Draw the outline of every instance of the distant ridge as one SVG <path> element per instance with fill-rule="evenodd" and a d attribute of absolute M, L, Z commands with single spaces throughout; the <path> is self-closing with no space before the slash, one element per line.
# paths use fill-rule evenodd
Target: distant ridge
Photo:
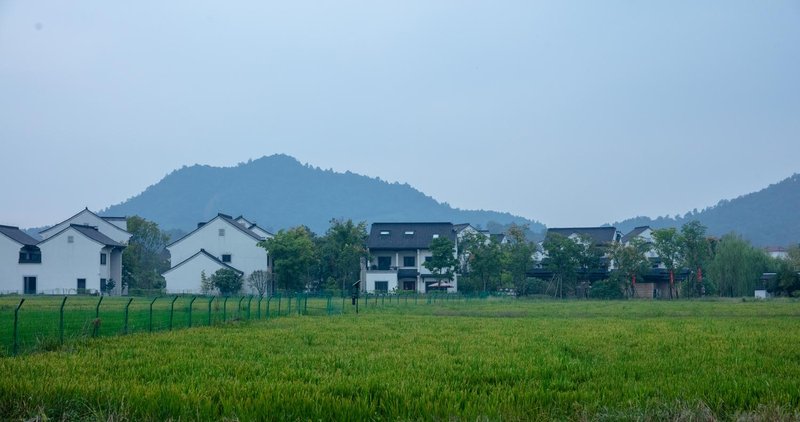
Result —
<path fill-rule="evenodd" d="M 294 158 L 286 155 L 272 155 L 242 163 L 234 167 L 213 167 L 205 165 L 186 166 L 174 171 L 138 195 L 101 211 L 100 215 L 137 215 L 156 222 L 164 229 L 192 230 L 199 221 L 205 221 L 220 212 L 236 215 L 242 214 L 270 231 L 304 224 L 320 235 L 326 231 L 332 218 L 350 218 L 356 221 L 376 222 L 423 221 L 449 221 L 455 223 L 466 222 L 484 227 L 511 224 L 528 224 L 533 232 L 545 230 L 541 223 L 507 213 L 479 210 L 460 210 L 439 202 L 406 184 L 392 183 L 349 172 L 339 173 L 302 164 Z"/>
<path fill-rule="evenodd" d="M 722 200 L 714 206 L 702 210 L 688 213 L 683 216 L 651 218 L 645 217 L 636 217 L 612 224 L 625 234 L 637 226 L 647 225 L 658 228 L 667 227 L 678 227 L 691 220 L 698 220 L 707 227 L 710 234 L 719 236 L 732 232 L 736 232 L 758 246 L 786 246 L 800 243 L 800 175 L 795 174 L 790 177 L 757 192 L 747 194 L 731 200 Z"/>

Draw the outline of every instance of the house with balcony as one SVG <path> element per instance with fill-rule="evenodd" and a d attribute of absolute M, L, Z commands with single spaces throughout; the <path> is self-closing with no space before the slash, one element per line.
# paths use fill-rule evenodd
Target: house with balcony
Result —
<path fill-rule="evenodd" d="M 268 252 L 257 244 L 273 235 L 243 217 L 234 218 L 229 215 L 219 213 L 209 221 L 198 223 L 197 228 L 180 239 L 168 245 L 166 249 L 170 252 L 171 268 L 162 274 L 166 281 L 166 290 L 171 293 L 203 293 L 201 282 L 202 275 L 209 277 L 220 269 L 231 269 L 246 279 L 255 271 L 264 271 L 269 273 L 271 266 Z M 243 289 L 250 291 L 245 282 Z"/>
<path fill-rule="evenodd" d="M 445 238 L 453 242 L 455 247 L 453 253 L 457 256 L 458 234 L 453 224 L 445 222 L 425 222 L 421 223 L 373 223 L 366 243 L 370 259 L 366 262 L 365 278 L 362 289 L 369 293 L 408 292 L 423 292 L 436 291 L 457 292 L 457 274 L 450 280 L 444 280 L 431 273 L 423 264 L 432 257 L 430 247 L 433 240 L 439 238 Z"/>

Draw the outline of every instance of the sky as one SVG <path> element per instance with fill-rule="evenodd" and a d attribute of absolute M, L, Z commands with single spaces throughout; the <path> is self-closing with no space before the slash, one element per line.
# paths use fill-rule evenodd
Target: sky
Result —
<path fill-rule="evenodd" d="M 675 215 L 764 188 L 800 171 L 800 1 L 547 1 L 345 1 L 139 1 L 135 2 L 0 0 L 0 224 L 34 227 L 59 222 L 86 206 L 96 211 L 136 195 L 176 168 L 197 163 L 224 167 L 274 153 L 288 153 L 304 163 L 408 184 L 458 208 L 506 211 L 554 226 L 598 225 L 636 216 Z"/>

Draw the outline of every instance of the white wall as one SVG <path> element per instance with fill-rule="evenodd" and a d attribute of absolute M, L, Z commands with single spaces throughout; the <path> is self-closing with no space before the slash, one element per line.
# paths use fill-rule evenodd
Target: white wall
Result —
<path fill-rule="evenodd" d="M 48 229 L 40 234 L 44 240 L 57 234 L 71 224 L 86 225 L 96 227 L 100 232 L 119 243 L 127 244 L 132 235 L 119 227 L 99 217 L 87 210 L 84 210 L 73 217 Z"/>
<path fill-rule="evenodd" d="M 15 292 L 22 293 L 24 288 L 22 270 L 32 273 L 30 275 L 36 276 L 41 264 L 19 264 L 19 251 L 24 246 L 3 235 L 0 235 L 0 293 L 10 293 Z"/>
<path fill-rule="evenodd" d="M 393 271 L 375 271 L 371 272 L 368 272 L 366 276 L 366 291 L 370 293 L 375 293 L 375 282 L 380 281 L 388 281 L 388 291 L 390 292 L 394 289 L 399 290 L 397 277 L 397 273 Z"/>
<path fill-rule="evenodd" d="M 202 294 L 201 277 L 202 272 L 205 272 L 206 277 L 210 277 L 218 270 L 225 267 L 202 254 L 200 254 L 176 268 L 172 269 L 164 274 L 166 282 L 166 289 L 168 293 L 183 293 Z"/>
<path fill-rule="evenodd" d="M 86 289 L 100 291 L 100 278 L 109 279 L 114 278 L 118 289 L 122 280 L 112 277 L 111 268 L 111 249 L 94 241 L 74 229 L 70 228 L 53 237 L 49 238 L 38 245 L 42 254 L 42 262 L 38 271 L 37 288 L 37 293 L 51 293 L 55 294 L 74 293 L 77 288 L 77 278 L 86 278 Z M 106 265 L 100 265 L 100 251 L 110 254 Z M 73 237 L 73 243 L 68 242 L 69 235 Z"/>

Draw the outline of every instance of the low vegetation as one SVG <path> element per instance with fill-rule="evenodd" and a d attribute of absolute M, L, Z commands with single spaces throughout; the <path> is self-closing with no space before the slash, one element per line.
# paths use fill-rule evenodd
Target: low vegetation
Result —
<path fill-rule="evenodd" d="M 178 420 L 282 420 L 307 419 L 344 420 L 404 419 L 494 420 L 607 419 L 680 420 L 744 419 L 795 420 L 800 417 L 800 361 L 797 301 L 778 301 L 550 302 L 490 299 L 481 301 L 368 307 L 360 313 L 321 318 L 296 316 L 262 321 L 236 321 L 217 326 L 153 334 L 145 333 L 80 342 L 67 349 L 0 360 L 0 413 L 5 419 Z"/>

